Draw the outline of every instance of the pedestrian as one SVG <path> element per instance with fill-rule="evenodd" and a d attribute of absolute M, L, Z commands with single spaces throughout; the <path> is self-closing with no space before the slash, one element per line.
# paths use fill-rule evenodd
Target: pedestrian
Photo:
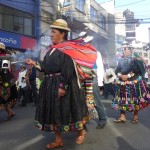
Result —
<path fill-rule="evenodd" d="M 69 50 L 69 44 L 72 45 L 72 41 L 67 43 L 67 38 L 69 30 L 68 26 L 66 21 L 62 19 L 57 19 L 51 26 L 51 38 L 53 45 L 51 45 L 49 50 L 45 56 L 43 62 L 40 64 L 38 64 L 34 61 L 30 59 L 26 59 L 26 63 L 30 65 L 34 65 L 37 69 L 44 72 L 45 76 L 40 87 L 39 94 L 39 100 L 37 106 L 35 120 L 36 125 L 40 127 L 43 130 L 47 130 L 54 131 L 55 135 L 55 140 L 51 143 L 46 146 L 49 149 L 51 149 L 64 146 L 63 141 L 61 131 L 71 131 L 76 130 L 78 131 L 78 135 L 76 139 L 76 144 L 81 144 L 84 142 L 85 136 L 83 133 L 83 126 L 88 118 L 88 111 L 85 100 L 84 92 L 79 86 L 78 78 L 76 74 L 76 66 L 71 56 L 76 56 L 72 55 L 75 50 Z M 67 49 L 67 54 L 65 53 Z M 76 55 L 78 58 L 80 56 Z"/>
<path fill-rule="evenodd" d="M 28 71 L 27 72 L 29 83 L 29 88 L 30 98 L 30 102 L 34 101 L 33 102 L 35 106 L 36 105 L 38 97 L 38 95 L 36 83 L 36 69 L 33 65 L 29 65 Z"/>
<path fill-rule="evenodd" d="M 11 57 L 10 52 L 9 54 L 7 49 L 6 51 L 5 45 L 2 43 L 0 43 L 0 110 L 4 110 L 6 111 L 8 115 L 7 120 L 9 120 L 13 117 L 15 116 L 15 112 L 13 110 L 14 105 L 15 107 L 17 95 L 17 90 L 14 78 L 14 76 L 11 70 L 11 63 L 10 61 Z"/>
<path fill-rule="evenodd" d="M 120 109 L 120 116 L 119 118 L 114 120 L 115 123 L 125 123 L 126 121 L 126 112 L 133 112 L 133 117 L 131 121 L 131 123 L 135 123 L 134 124 L 138 123 L 139 119 L 138 112 L 142 109 L 146 108 L 148 105 L 148 100 L 147 95 L 148 91 L 147 90 L 147 86 L 144 80 L 144 72 L 145 70 L 144 65 L 142 60 L 138 59 L 134 56 L 133 49 L 129 44 L 127 44 L 123 46 L 123 52 L 124 56 L 121 59 L 118 64 L 115 72 L 119 79 L 115 84 L 114 95 L 113 101 L 112 104 L 113 109 Z"/>
<path fill-rule="evenodd" d="M 107 117 L 104 106 L 102 103 L 102 98 L 100 94 L 100 87 L 103 87 L 103 82 L 104 72 L 104 68 L 102 59 L 101 54 L 98 50 L 97 53 L 97 59 L 95 65 L 95 67 L 93 69 L 95 73 L 95 75 L 93 79 L 93 92 L 95 104 L 95 108 L 96 108 L 98 114 L 99 120 L 98 124 L 97 129 L 101 129 L 102 128 L 106 125 L 107 121 Z"/>
<path fill-rule="evenodd" d="M 146 71 L 145 74 L 145 81 L 148 82 L 148 71 Z"/>
<path fill-rule="evenodd" d="M 104 89 L 103 96 L 104 94 L 104 99 L 108 99 L 109 94 L 112 95 L 113 95 L 113 92 L 114 84 L 113 84 L 116 79 L 116 75 L 113 68 L 109 67 L 107 67 L 104 74 Z"/>
<path fill-rule="evenodd" d="M 21 106 L 26 106 L 26 105 L 28 101 L 29 97 L 28 94 L 29 96 L 28 90 L 28 86 L 26 77 L 27 71 L 25 64 L 20 64 L 20 70 L 18 76 L 17 82 L 16 83 L 19 88 L 18 90 L 19 94 L 19 100 L 18 101 L 22 100 L 21 101 L 20 107 Z"/>

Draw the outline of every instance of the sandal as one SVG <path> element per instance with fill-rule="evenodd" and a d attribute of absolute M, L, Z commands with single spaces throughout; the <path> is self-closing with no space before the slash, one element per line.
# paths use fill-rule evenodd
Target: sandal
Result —
<path fill-rule="evenodd" d="M 116 120 L 115 118 L 114 123 L 125 123 L 126 121 L 127 120 L 123 120 L 120 118 L 117 119 Z"/>
<path fill-rule="evenodd" d="M 7 117 L 7 120 L 9 120 L 16 115 L 14 114 L 16 113 L 13 113 Z"/>
<path fill-rule="evenodd" d="M 54 141 L 54 142 L 47 144 L 46 148 L 48 149 L 52 149 L 59 148 L 64 146 L 63 142 L 58 142 Z"/>
<path fill-rule="evenodd" d="M 85 136 L 87 134 L 85 128 L 82 132 L 83 135 Z"/>
<path fill-rule="evenodd" d="M 133 119 L 132 118 L 131 123 L 136 124 L 138 123 L 139 119 Z"/>
<path fill-rule="evenodd" d="M 84 142 L 85 138 L 85 134 L 82 135 L 77 137 L 76 142 L 76 144 L 82 144 Z"/>

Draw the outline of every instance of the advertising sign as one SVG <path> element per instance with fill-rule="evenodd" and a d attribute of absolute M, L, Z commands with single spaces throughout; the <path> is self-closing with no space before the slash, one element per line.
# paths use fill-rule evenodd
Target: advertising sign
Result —
<path fill-rule="evenodd" d="M 37 43 L 36 39 L 21 35 L 9 32 L 1 31 L 0 29 L 0 42 L 4 43 L 6 47 L 16 48 L 25 49 L 33 49 L 35 48 Z"/>
<path fill-rule="evenodd" d="M 20 48 L 20 37 L 22 36 L 15 34 L 2 31 L 0 31 L 0 42 L 4 43 L 6 46 L 6 47 L 19 48 Z"/>

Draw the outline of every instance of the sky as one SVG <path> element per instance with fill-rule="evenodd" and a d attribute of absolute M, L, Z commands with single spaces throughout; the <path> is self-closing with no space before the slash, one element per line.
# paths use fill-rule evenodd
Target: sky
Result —
<path fill-rule="evenodd" d="M 150 0 L 115 0 L 115 9 L 119 10 L 123 10 L 123 11 L 127 9 L 132 10 L 130 11 L 134 12 L 135 19 L 140 19 L 142 20 L 140 26 L 136 29 L 140 32 L 137 33 L 137 40 L 144 42 L 149 42 L 150 38 L 149 40 L 148 27 L 150 27 Z M 111 0 L 94 0 L 101 3 L 106 2 Z"/>
<path fill-rule="evenodd" d="M 140 19 L 149 19 L 144 21 L 149 21 L 150 23 L 150 0 L 115 0 L 115 9 L 119 9 L 124 10 L 129 9 L 133 12 L 135 13 L 135 18 Z M 101 3 L 106 2 L 111 0 L 96 0 L 96 1 Z"/>

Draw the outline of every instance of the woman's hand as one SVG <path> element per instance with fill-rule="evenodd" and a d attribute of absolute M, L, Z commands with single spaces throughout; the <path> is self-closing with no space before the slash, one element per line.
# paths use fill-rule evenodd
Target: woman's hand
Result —
<path fill-rule="evenodd" d="M 34 65 L 35 67 L 36 63 L 36 62 L 31 59 L 27 59 L 26 58 L 25 63 L 29 65 Z"/>
<path fill-rule="evenodd" d="M 59 98 L 65 95 L 66 94 L 66 90 L 65 90 L 61 88 L 58 89 L 58 94 Z"/>

